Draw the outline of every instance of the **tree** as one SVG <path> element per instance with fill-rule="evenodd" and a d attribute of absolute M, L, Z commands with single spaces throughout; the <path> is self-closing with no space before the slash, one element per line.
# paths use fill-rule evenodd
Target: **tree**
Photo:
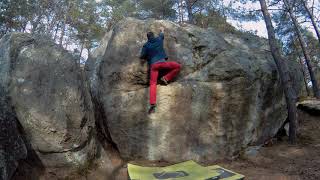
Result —
<path fill-rule="evenodd" d="M 307 81 L 306 79 L 306 75 L 305 71 L 303 67 L 304 67 L 303 61 L 300 55 L 298 55 L 299 59 L 299 63 L 301 68 L 301 72 L 303 73 L 304 83 L 306 90 L 307 96 L 310 96 L 310 94 Z"/>
<path fill-rule="evenodd" d="M 320 99 L 320 92 L 318 86 L 318 85 L 311 62 L 311 58 L 308 52 L 307 53 L 307 48 L 306 43 L 303 38 L 302 34 L 300 30 L 300 27 L 294 14 L 293 13 L 292 5 L 286 0 L 284 0 L 284 3 L 287 10 L 295 28 L 295 31 L 299 40 L 302 51 L 305 58 L 306 63 L 308 67 L 309 72 L 311 81 L 312 81 L 312 84 L 314 95 L 316 98 Z"/>
<path fill-rule="evenodd" d="M 175 20 L 176 18 L 176 12 L 174 8 L 174 5 L 179 1 L 175 0 L 141 0 L 140 3 L 140 11 L 141 9 L 140 17 L 146 18 L 150 17 L 158 19 L 164 19 Z"/>
<path fill-rule="evenodd" d="M 186 4 L 188 15 L 188 20 L 190 24 L 194 24 L 195 23 L 194 21 L 193 8 L 196 2 L 198 2 L 198 0 L 186 0 Z"/>
<path fill-rule="evenodd" d="M 289 140 L 292 144 L 296 142 L 296 131 L 297 123 L 296 102 L 297 100 L 296 93 L 293 87 L 292 81 L 289 74 L 289 69 L 286 61 L 283 57 L 280 50 L 277 39 L 276 40 L 274 28 L 272 24 L 272 20 L 267 8 L 266 1 L 264 0 L 259 0 L 261 8 L 262 13 L 264 18 L 268 34 L 269 43 L 272 55 L 276 64 L 284 90 L 285 95 L 287 104 L 288 115 L 289 123 Z"/>
<path fill-rule="evenodd" d="M 308 7 L 307 2 L 309 1 L 305 0 L 301 0 L 301 2 L 307 13 L 311 21 L 317 36 L 319 43 L 320 45 L 320 34 L 319 29 L 317 25 L 313 14 Z"/>

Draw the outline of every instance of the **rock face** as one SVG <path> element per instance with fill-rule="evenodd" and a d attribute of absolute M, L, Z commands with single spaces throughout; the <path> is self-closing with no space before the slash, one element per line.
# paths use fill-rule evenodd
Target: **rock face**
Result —
<path fill-rule="evenodd" d="M 255 45 L 251 45 L 239 37 L 230 35 L 224 35 L 213 30 L 207 30 L 187 25 L 183 27 L 168 21 L 142 21 L 129 18 L 121 22 L 114 28 L 111 36 L 101 43 L 105 47 L 91 62 L 96 62 L 95 77 L 91 79 L 92 88 L 103 107 L 105 130 L 117 147 L 122 157 L 131 160 L 164 160 L 170 162 L 176 162 L 190 159 L 207 162 L 222 158 L 234 156 L 249 145 L 260 144 L 275 134 L 286 118 L 286 107 L 284 98 L 275 64 L 264 41 L 260 40 Z M 156 113 L 151 115 L 147 115 L 148 103 L 148 85 L 146 64 L 141 65 L 139 58 L 140 51 L 146 39 L 146 32 L 151 30 L 157 32 L 160 26 L 165 27 L 165 47 L 170 60 L 174 60 L 182 64 L 182 70 L 176 80 L 167 86 L 158 86 L 158 101 Z"/>
<path fill-rule="evenodd" d="M 9 100 L 6 95 L 5 89 L 0 85 L 0 179 L 3 180 L 11 179 L 12 176 L 16 169 L 18 165 L 18 161 L 27 157 L 27 150 L 24 142 L 17 128 L 17 120 L 14 113 L 9 104 Z"/>
<path fill-rule="evenodd" d="M 72 56 L 60 47 L 42 37 L 32 37 L 31 35 L 19 33 L 12 33 L 4 36 L 0 42 L 0 85 L 6 89 L 11 100 L 11 106 L 13 106 L 17 117 L 22 126 L 26 139 L 36 153 L 44 167 L 62 167 L 84 165 L 91 157 L 95 153 L 93 136 L 94 130 L 94 123 L 93 110 L 89 92 L 89 88 L 84 81 L 84 77 Z"/>
<path fill-rule="evenodd" d="M 305 100 L 298 103 L 298 108 L 315 115 L 320 115 L 320 101 L 316 99 L 312 99 L 308 100 Z"/>

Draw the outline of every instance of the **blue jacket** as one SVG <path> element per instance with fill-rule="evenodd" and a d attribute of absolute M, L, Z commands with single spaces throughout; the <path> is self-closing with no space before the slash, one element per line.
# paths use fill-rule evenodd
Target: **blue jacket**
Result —
<path fill-rule="evenodd" d="M 151 65 L 158 62 L 165 62 L 165 59 L 167 59 L 167 56 L 163 47 L 164 39 L 164 33 L 161 32 L 158 37 L 153 38 L 148 40 L 144 45 L 142 49 L 140 57 L 141 59 L 145 59 L 147 60 L 149 65 Z"/>

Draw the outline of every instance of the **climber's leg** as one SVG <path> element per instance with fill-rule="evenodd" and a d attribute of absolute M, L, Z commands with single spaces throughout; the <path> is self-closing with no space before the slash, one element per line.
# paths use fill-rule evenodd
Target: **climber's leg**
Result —
<path fill-rule="evenodd" d="M 159 63 L 157 63 L 152 65 L 151 64 L 150 73 L 150 92 L 149 90 L 150 94 L 150 103 L 151 105 L 155 105 L 156 103 L 156 97 L 157 91 L 156 93 L 157 87 L 157 80 L 159 72 L 158 67 L 159 69 Z"/>

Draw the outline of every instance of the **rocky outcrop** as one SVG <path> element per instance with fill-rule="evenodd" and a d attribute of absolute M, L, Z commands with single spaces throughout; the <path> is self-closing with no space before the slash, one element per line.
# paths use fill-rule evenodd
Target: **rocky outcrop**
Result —
<path fill-rule="evenodd" d="M 10 105 L 8 97 L 6 96 L 6 92 L 4 88 L 0 85 L 0 179 L 3 180 L 11 179 L 12 175 L 13 175 L 18 165 L 18 161 L 27 157 L 27 150 L 24 142 L 18 130 L 17 124 L 17 120 L 13 111 Z"/>
<path fill-rule="evenodd" d="M 0 85 L 6 89 L 8 97 L 10 97 L 10 104 L 14 109 L 16 116 L 22 127 L 26 141 L 35 152 L 44 167 L 77 167 L 85 164 L 91 159 L 95 152 L 94 123 L 93 109 L 89 93 L 89 88 L 84 80 L 84 76 L 73 57 L 66 51 L 43 37 L 34 37 L 28 34 L 16 33 L 4 35 L 0 42 Z"/>
<path fill-rule="evenodd" d="M 130 18 L 121 22 L 103 38 L 101 45 L 92 55 L 85 67 L 87 78 L 85 78 L 75 59 L 69 53 L 45 38 L 21 33 L 6 34 L 0 41 L 0 179 L 10 179 L 18 165 L 18 161 L 29 156 L 37 156 L 29 159 L 37 160 L 42 168 L 64 170 L 63 174 L 70 168 L 86 169 L 91 159 L 98 158 L 97 163 L 112 177 L 116 177 L 113 173 L 121 168 L 125 174 L 124 163 L 119 155 L 126 160 L 163 160 L 169 162 L 178 162 L 191 159 L 204 162 L 209 162 L 222 158 L 238 156 L 239 152 L 250 145 L 258 145 L 276 134 L 278 130 L 286 119 L 286 106 L 277 70 L 265 41 L 251 35 L 231 34 L 223 34 L 212 29 L 205 30 L 191 25 L 181 26 L 172 22 L 151 20 L 143 21 Z M 161 26 L 165 27 L 165 46 L 170 60 L 174 60 L 182 64 L 182 70 L 176 80 L 167 86 L 158 85 L 158 102 L 155 114 L 148 115 L 148 71 L 146 63 L 141 63 L 139 56 L 141 48 L 146 39 L 146 31 L 156 31 Z M 290 65 L 298 92 L 301 78 L 297 65 L 291 62 Z M 26 177 L 23 170 L 20 177 Z M 85 81 L 90 80 L 90 87 Z M 95 144 L 99 140 L 101 144 Z M 58 172 L 55 176 L 60 177 Z"/>
<path fill-rule="evenodd" d="M 304 100 L 300 102 L 298 102 L 298 108 L 307 112 L 314 115 L 320 115 L 320 100 L 314 99 L 310 99 L 308 100 Z"/>
<path fill-rule="evenodd" d="M 103 47 L 96 57 L 90 60 L 91 64 L 95 64 L 91 86 L 95 97 L 103 107 L 101 111 L 104 115 L 104 131 L 118 149 L 122 157 L 131 160 L 164 160 L 170 162 L 176 162 L 190 159 L 207 162 L 222 158 L 237 156 L 240 151 L 250 145 L 260 144 L 275 134 L 286 119 L 286 105 L 276 66 L 268 49 L 264 49 L 267 45 L 259 46 L 266 41 L 257 41 L 255 45 L 249 43 L 240 37 L 230 37 L 212 30 L 205 30 L 191 25 L 181 26 L 169 21 L 143 21 L 130 18 L 119 23 L 113 30 L 112 34 L 101 43 Z M 158 101 L 156 113 L 151 115 L 147 115 L 148 101 L 148 81 L 147 64 L 142 65 L 139 59 L 139 54 L 143 44 L 146 40 L 146 32 L 151 30 L 157 32 L 160 26 L 165 27 L 165 47 L 169 56 L 169 60 L 174 60 L 182 64 L 182 70 L 178 78 L 168 86 L 158 86 Z"/>

